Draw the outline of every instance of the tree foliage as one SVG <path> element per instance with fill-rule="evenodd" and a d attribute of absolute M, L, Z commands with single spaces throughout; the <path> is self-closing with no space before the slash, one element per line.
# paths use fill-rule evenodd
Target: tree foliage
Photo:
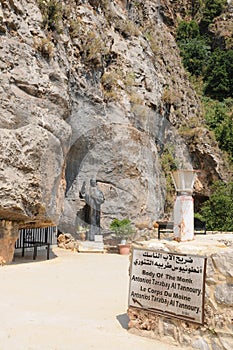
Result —
<path fill-rule="evenodd" d="M 209 198 L 203 205 L 200 212 L 202 220 L 206 221 L 207 230 L 224 231 L 233 231 L 233 182 L 227 184 L 221 181 L 216 181 L 213 185 L 211 189 L 212 192 Z"/>
<path fill-rule="evenodd" d="M 196 37 L 190 40 L 182 41 L 181 41 L 179 45 L 184 66 L 192 75 L 198 76 L 202 75 L 206 66 L 206 62 L 208 61 L 210 54 L 210 46 L 208 45 L 207 44 L 205 39 Z"/>
<path fill-rule="evenodd" d="M 206 83 L 204 91 L 205 95 L 209 96 L 213 98 L 221 101 L 226 98 L 233 97 L 233 50 L 223 51 L 218 49 L 213 52 L 209 60 L 206 71 L 204 75 L 204 79 Z"/>
<path fill-rule="evenodd" d="M 233 98 L 228 98 L 221 102 L 206 97 L 202 99 L 205 111 L 205 120 L 210 129 L 214 131 L 216 138 L 219 143 L 220 148 L 227 152 L 231 160 L 233 161 L 233 126 L 232 128 L 233 122 Z"/>
<path fill-rule="evenodd" d="M 183 41 L 185 41 L 196 38 L 200 36 L 200 33 L 198 23 L 194 20 L 192 20 L 188 22 L 185 21 L 181 21 L 177 29 L 176 37 L 176 41 L 179 43 Z"/>
<path fill-rule="evenodd" d="M 214 39 L 208 29 L 209 26 L 217 16 L 221 15 L 228 1 L 225 0 L 206 0 L 201 2 L 199 1 L 196 9 L 201 17 L 201 20 L 198 22 L 193 19 L 189 21 L 181 21 L 177 29 L 176 36 L 176 40 L 179 46 L 184 66 L 193 76 L 198 76 L 202 75 L 204 80 L 206 83 L 204 93 L 212 98 L 220 100 L 232 96 L 233 56 L 233 50 L 224 51 L 219 49 L 213 50 L 214 44 Z"/>
<path fill-rule="evenodd" d="M 177 33 L 176 38 L 180 51 L 184 67 L 194 76 L 200 76 L 203 72 L 210 55 L 210 47 L 206 38 L 201 36 L 198 24 L 195 20 L 192 20 L 188 22 L 184 21 L 181 21 L 177 29 Z"/>
<path fill-rule="evenodd" d="M 122 238 L 129 238 L 133 233 L 133 229 L 130 220 L 126 218 L 127 219 L 118 220 L 120 219 L 114 218 L 110 225 L 110 229 L 114 231 L 116 235 L 117 235 Z"/>

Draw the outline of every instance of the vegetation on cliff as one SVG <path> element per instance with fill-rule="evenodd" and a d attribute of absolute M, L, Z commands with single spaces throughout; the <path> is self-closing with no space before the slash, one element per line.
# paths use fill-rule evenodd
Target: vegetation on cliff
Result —
<path fill-rule="evenodd" d="M 192 80 L 196 82 L 197 91 L 201 98 L 206 126 L 213 132 L 220 148 L 228 154 L 229 161 L 233 162 L 233 130 L 232 126 L 233 118 L 233 54 L 232 43 L 229 39 L 229 37 L 219 40 L 213 31 L 213 24 L 216 19 L 223 15 L 227 5 L 227 1 L 221 0 L 208 0 L 197 2 L 195 10 L 192 14 L 192 18 L 188 20 L 180 22 L 177 29 L 176 38 L 180 51 L 184 66 L 191 75 Z M 213 230 L 233 230 L 232 212 L 233 208 L 232 192 L 233 188 L 232 183 L 226 184 L 220 181 L 213 184 L 209 200 L 205 202 L 200 211 L 201 218 L 207 222 L 207 228 Z"/>
<path fill-rule="evenodd" d="M 232 112 L 233 102 L 233 83 L 232 79 L 233 73 L 233 52 L 232 45 L 229 45 L 229 41 L 218 41 L 211 30 L 211 26 L 214 20 L 224 12 L 227 2 L 223 0 L 207 0 L 198 3 L 192 19 L 188 21 L 181 21 L 177 29 L 176 38 L 185 68 L 189 71 L 190 74 L 198 79 L 198 90 L 201 94 L 206 125 L 214 132 L 220 148 L 228 153 L 231 161 L 233 159 L 232 136 L 232 124 L 233 116 Z"/>

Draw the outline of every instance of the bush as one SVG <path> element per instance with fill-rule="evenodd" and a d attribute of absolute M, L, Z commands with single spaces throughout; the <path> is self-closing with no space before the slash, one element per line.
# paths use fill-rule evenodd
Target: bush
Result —
<path fill-rule="evenodd" d="M 120 237 L 122 239 L 126 239 L 131 237 L 133 233 L 133 229 L 131 223 L 129 219 L 125 219 L 121 220 L 117 219 L 115 219 L 111 222 L 110 227 L 110 229 L 114 231 L 116 235 Z"/>
<path fill-rule="evenodd" d="M 35 38 L 34 41 L 34 48 L 39 52 L 40 52 L 43 57 L 49 60 L 53 58 L 54 54 L 54 45 L 52 42 L 50 37 L 45 37 L 47 38 Z"/>
<path fill-rule="evenodd" d="M 217 181 L 212 185 L 211 190 L 211 194 L 209 198 L 203 205 L 201 209 L 199 218 L 205 221 L 207 226 L 207 230 L 226 231 L 233 231 L 233 215 L 232 217 L 233 209 L 233 181 L 227 184 L 221 181 Z"/>
<path fill-rule="evenodd" d="M 62 5 L 61 1 L 57 0 L 46 0 L 48 1 L 38 0 L 38 5 L 41 11 L 43 19 L 43 27 L 47 30 L 56 31 L 61 34 L 61 29 L 60 25 L 62 18 Z"/>
<path fill-rule="evenodd" d="M 115 19 L 115 30 L 117 31 L 126 39 L 131 37 L 134 36 L 138 37 L 140 34 L 140 32 L 138 28 L 135 23 L 129 20 L 117 19 Z"/>
<path fill-rule="evenodd" d="M 82 34 L 82 29 L 83 25 L 80 19 L 77 18 L 76 20 L 71 20 L 70 22 L 69 33 L 72 39 L 73 38 L 77 38 L 81 37 L 83 33 Z"/>
<path fill-rule="evenodd" d="M 119 87 L 119 81 L 121 81 L 121 77 L 119 76 L 119 72 L 114 70 L 115 71 L 106 72 L 102 75 L 101 80 L 103 96 L 106 101 L 115 101 L 118 99 L 118 95 L 117 91 Z"/>

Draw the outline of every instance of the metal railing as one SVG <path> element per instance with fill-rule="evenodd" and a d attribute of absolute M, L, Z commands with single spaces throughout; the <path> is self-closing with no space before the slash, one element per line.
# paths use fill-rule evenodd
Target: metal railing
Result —
<path fill-rule="evenodd" d="M 19 232 L 19 236 L 15 244 L 15 249 L 18 249 L 23 248 L 23 240 L 26 239 L 31 241 L 44 242 L 48 243 L 52 245 L 56 245 L 57 243 L 57 227 L 55 226 L 49 226 L 51 227 L 37 228 L 30 228 L 20 229 Z M 30 248 L 31 246 L 25 242 L 24 245 L 25 248 Z"/>

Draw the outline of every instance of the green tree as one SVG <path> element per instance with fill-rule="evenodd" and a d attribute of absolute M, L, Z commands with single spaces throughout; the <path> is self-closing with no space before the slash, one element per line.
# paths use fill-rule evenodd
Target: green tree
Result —
<path fill-rule="evenodd" d="M 186 41 L 200 36 L 199 26 L 195 20 L 192 20 L 188 22 L 184 21 L 181 21 L 178 26 L 176 36 L 176 40 L 178 43 L 182 41 Z"/>
<path fill-rule="evenodd" d="M 184 66 L 192 75 L 198 76 L 202 74 L 203 74 L 206 64 L 208 61 L 210 54 L 210 46 L 207 44 L 205 39 L 197 37 L 190 40 L 184 41 L 179 42 L 179 46 Z"/>
<path fill-rule="evenodd" d="M 207 230 L 226 231 L 233 231 L 233 182 L 230 182 L 227 184 L 221 181 L 217 181 L 212 185 L 211 190 L 211 194 L 209 198 L 203 205 L 200 212 L 202 220 L 206 221 Z"/>
<path fill-rule="evenodd" d="M 210 55 L 210 47 L 206 38 L 200 35 L 199 26 L 195 20 L 187 21 L 181 21 L 177 29 L 176 40 L 180 49 L 181 54 L 184 67 L 193 75 L 196 76 L 203 74 L 203 72 Z"/>
<path fill-rule="evenodd" d="M 233 78 L 232 80 L 233 72 L 233 50 L 223 51 L 218 49 L 213 52 L 210 59 L 209 59 L 206 71 L 204 75 L 204 79 L 206 83 L 204 91 L 205 95 L 209 96 L 214 99 L 221 101 L 226 98 L 233 97 Z"/>

